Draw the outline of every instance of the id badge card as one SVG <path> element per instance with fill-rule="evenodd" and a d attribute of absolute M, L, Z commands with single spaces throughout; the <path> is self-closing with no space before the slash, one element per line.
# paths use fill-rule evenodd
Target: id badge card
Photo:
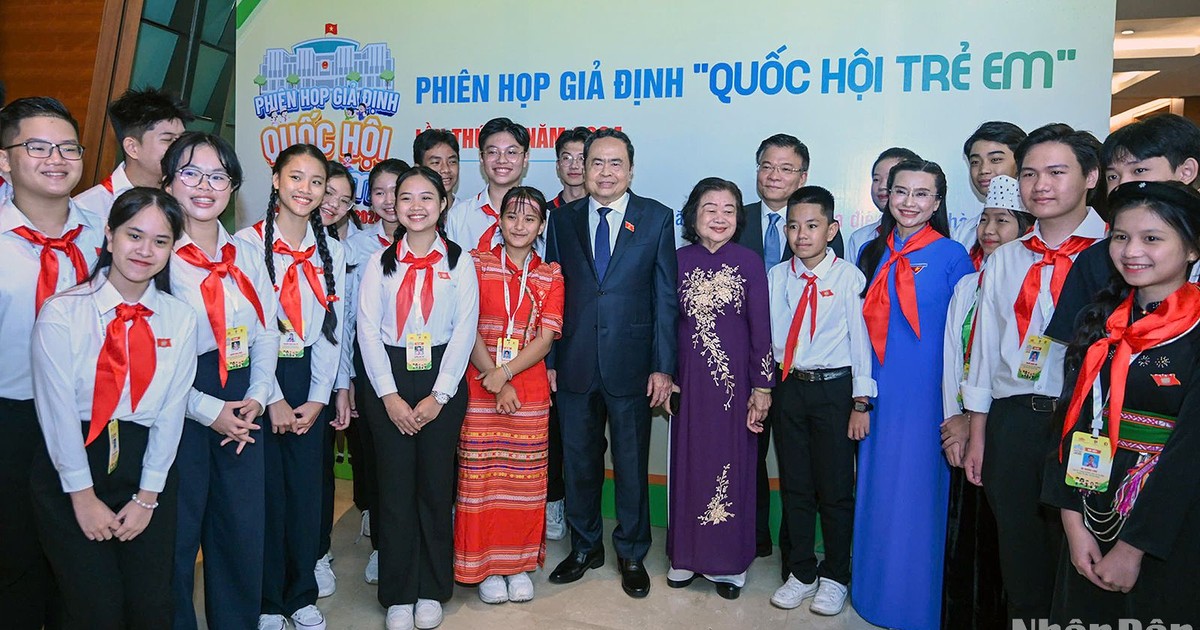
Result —
<path fill-rule="evenodd" d="M 303 339 L 298 335 L 288 320 L 280 320 L 284 329 L 280 336 L 279 358 L 299 358 L 303 357 L 305 348 Z"/>
<path fill-rule="evenodd" d="M 107 469 L 107 474 L 112 474 L 116 469 L 119 459 L 120 446 L 119 439 L 119 425 L 118 420 L 114 419 L 109 421 L 108 428 L 109 459 Z"/>
<path fill-rule="evenodd" d="M 247 367 L 250 363 L 248 348 L 248 330 L 246 326 L 238 326 L 240 327 L 228 328 L 226 332 L 226 370 L 234 370 Z"/>
<path fill-rule="evenodd" d="M 1069 455 L 1065 482 L 1069 486 L 1102 493 L 1108 489 L 1112 465 L 1112 454 L 1110 438 L 1102 436 L 1098 437 L 1086 432 L 1078 431 L 1073 434 Z"/>
<path fill-rule="evenodd" d="M 431 335 L 427 332 L 407 333 L 406 338 L 406 366 L 408 371 L 423 371 L 432 369 L 431 344 Z"/>
<path fill-rule="evenodd" d="M 1017 372 L 1018 378 L 1030 381 L 1037 381 L 1040 377 L 1042 370 L 1046 363 L 1046 359 L 1052 342 L 1049 337 L 1042 335 L 1033 335 L 1028 338 L 1022 352 L 1022 360 Z"/>
<path fill-rule="evenodd" d="M 497 346 L 496 365 L 500 366 L 508 363 L 515 359 L 519 351 L 519 341 L 514 337 L 503 337 L 498 340 Z"/>

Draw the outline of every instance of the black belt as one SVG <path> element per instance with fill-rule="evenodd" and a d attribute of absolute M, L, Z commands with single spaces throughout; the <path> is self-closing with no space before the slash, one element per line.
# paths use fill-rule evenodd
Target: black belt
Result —
<path fill-rule="evenodd" d="M 1033 394 L 1028 395 L 1020 395 L 1009 397 L 1010 400 L 1021 406 L 1029 408 L 1036 412 L 1047 413 L 1051 413 L 1055 411 L 1057 407 L 1059 399 L 1055 397 Z"/>
<path fill-rule="evenodd" d="M 842 367 L 838 368 L 805 370 L 795 369 L 791 370 L 789 376 L 805 382 L 823 382 L 851 376 L 852 372 L 851 367 Z"/>

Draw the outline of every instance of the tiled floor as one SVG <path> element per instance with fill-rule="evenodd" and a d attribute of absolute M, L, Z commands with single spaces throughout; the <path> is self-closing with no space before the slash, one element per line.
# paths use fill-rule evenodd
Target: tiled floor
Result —
<path fill-rule="evenodd" d="M 569 629 L 640 629 L 801 628 L 817 630 L 862 630 L 874 628 L 850 609 L 833 618 L 815 616 L 804 606 L 788 612 L 771 606 L 768 600 L 778 584 L 778 555 L 758 559 L 749 571 L 747 584 L 738 600 L 728 602 L 715 594 L 711 584 L 701 579 L 684 589 L 670 589 L 666 583 L 667 562 L 664 550 L 665 530 L 654 529 L 654 544 L 645 562 L 653 582 L 648 598 L 634 600 L 623 593 L 611 548 L 606 566 L 588 572 L 582 580 L 565 586 L 547 583 L 547 574 L 569 552 L 568 541 L 549 541 L 546 566 L 533 576 L 537 594 L 531 603 L 488 605 L 479 601 L 475 588 L 456 586 L 454 598 L 444 606 L 445 620 L 441 627 L 447 630 L 481 628 L 515 630 L 542 628 Z M 349 483 L 339 482 L 337 514 L 341 515 L 333 532 L 332 549 L 338 590 L 333 596 L 318 601 L 331 630 L 383 630 L 385 610 L 376 601 L 376 588 L 363 582 L 362 575 L 371 548 L 366 540 L 356 543 L 360 519 L 358 511 L 349 505 Z"/>

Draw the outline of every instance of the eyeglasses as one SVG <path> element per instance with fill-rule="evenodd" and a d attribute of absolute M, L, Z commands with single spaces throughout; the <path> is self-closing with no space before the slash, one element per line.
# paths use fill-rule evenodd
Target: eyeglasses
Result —
<path fill-rule="evenodd" d="M 344 196 L 340 197 L 335 197 L 333 192 L 328 188 L 326 191 L 326 200 L 334 203 L 336 208 L 348 208 L 353 205 L 354 201 L 351 197 Z"/>
<path fill-rule="evenodd" d="M 494 147 L 484 150 L 484 158 L 489 161 L 497 161 L 501 156 L 505 156 L 510 161 L 514 161 L 520 158 L 526 152 L 522 149 L 513 147 L 503 150 Z"/>
<path fill-rule="evenodd" d="M 584 157 L 582 154 L 576 155 L 564 154 L 559 157 L 558 162 L 561 164 L 584 163 Z"/>
<path fill-rule="evenodd" d="M 178 170 L 177 174 L 181 182 L 188 187 L 198 187 L 204 179 L 207 179 L 211 189 L 215 191 L 224 191 L 231 187 L 233 182 L 231 177 L 224 173 L 206 173 L 194 168 L 186 167 Z"/>
<path fill-rule="evenodd" d="M 789 165 L 773 165 L 766 162 L 758 163 L 757 170 L 759 173 L 766 174 L 772 172 L 776 172 L 784 176 L 789 176 L 804 172 L 807 170 L 805 169 L 796 168 Z"/>
<path fill-rule="evenodd" d="M 83 159 L 84 147 L 76 142 L 60 143 L 54 143 L 38 140 L 31 140 L 0 148 L 6 150 L 18 147 L 24 147 L 30 158 L 41 159 L 49 158 L 54 150 L 57 149 L 62 159 L 76 161 Z"/>
<path fill-rule="evenodd" d="M 919 203 L 923 203 L 927 201 L 939 199 L 939 195 L 932 191 L 925 189 L 919 189 L 912 191 L 905 189 L 895 187 L 889 190 L 889 194 L 898 201 L 902 201 L 910 197 Z"/>

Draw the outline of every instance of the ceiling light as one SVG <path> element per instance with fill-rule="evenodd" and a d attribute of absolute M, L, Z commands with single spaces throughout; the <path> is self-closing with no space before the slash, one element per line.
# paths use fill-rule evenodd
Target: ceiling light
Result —
<path fill-rule="evenodd" d="M 1125 29 L 1121 31 L 1120 32 L 1121 35 L 1132 35 L 1136 32 L 1135 31 L 1134 29 Z"/>

